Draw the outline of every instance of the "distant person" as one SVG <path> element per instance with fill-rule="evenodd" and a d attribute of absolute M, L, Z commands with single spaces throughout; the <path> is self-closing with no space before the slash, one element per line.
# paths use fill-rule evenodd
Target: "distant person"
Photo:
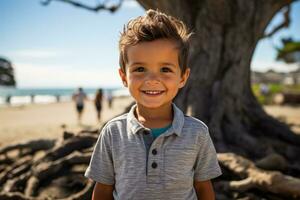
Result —
<path fill-rule="evenodd" d="M 33 94 L 30 95 L 32 105 L 34 102 L 35 104 L 35 99 L 34 101 L 35 97 L 35 95 Z"/>
<path fill-rule="evenodd" d="M 11 104 L 11 95 L 8 95 L 6 98 L 6 104 L 9 105 Z"/>
<path fill-rule="evenodd" d="M 113 98 L 112 92 L 110 91 L 108 91 L 107 96 L 108 104 L 109 108 L 112 108 Z"/>
<path fill-rule="evenodd" d="M 184 87 L 191 71 L 186 65 L 188 57 L 189 39 L 190 35 L 183 22 L 158 11 L 148 10 L 145 15 L 131 20 L 123 30 L 120 40 L 120 65 L 119 74 L 124 85 L 128 88 L 131 95 L 135 100 L 136 104 L 131 107 L 130 111 L 107 122 L 100 133 L 91 158 L 89 166 L 84 175 L 96 182 L 91 199 L 131 199 L 148 200 L 167 199 L 194 200 L 198 199 L 205 200 L 214 200 L 215 197 L 211 180 L 221 174 L 216 152 L 209 133 L 208 127 L 200 120 L 186 115 L 172 102 L 180 88 Z"/>
<path fill-rule="evenodd" d="M 96 94 L 95 99 L 94 101 L 97 112 L 97 118 L 99 122 L 101 118 L 102 103 L 103 97 L 103 91 L 102 89 L 98 89 Z"/>
<path fill-rule="evenodd" d="M 72 98 L 75 102 L 76 104 L 76 108 L 78 116 L 78 122 L 80 125 L 81 121 L 82 115 L 84 108 L 84 100 L 88 99 L 87 98 L 86 94 L 80 86 L 77 91 L 73 94 Z"/>
<path fill-rule="evenodd" d="M 58 94 L 55 95 L 56 101 L 58 104 L 60 101 L 60 95 Z"/>
<path fill-rule="evenodd" d="M 261 83 L 260 86 L 260 93 L 264 96 L 268 95 L 269 93 L 269 86 L 266 84 L 265 83 Z"/>

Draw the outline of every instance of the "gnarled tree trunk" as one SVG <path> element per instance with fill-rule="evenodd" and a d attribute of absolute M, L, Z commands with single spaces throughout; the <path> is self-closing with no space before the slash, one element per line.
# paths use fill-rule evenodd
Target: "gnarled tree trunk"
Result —
<path fill-rule="evenodd" d="M 187 85 L 179 94 L 176 99 L 176 104 L 186 111 L 190 111 L 192 115 L 206 122 L 209 126 L 211 135 L 219 152 L 231 151 L 238 152 L 249 157 L 260 157 L 266 154 L 274 151 L 274 145 L 265 142 L 271 138 L 281 143 L 287 142 L 292 148 L 299 149 L 295 146 L 300 144 L 300 137 L 292 133 L 287 126 L 267 115 L 252 93 L 250 79 L 250 64 L 253 53 L 258 42 L 264 35 L 265 29 L 273 17 L 278 11 L 292 2 L 287 0 L 275 1 L 245 1 L 174 1 L 171 3 L 167 1 L 153 1 L 139 0 L 140 4 L 147 9 L 151 8 L 155 9 L 158 8 L 162 11 L 174 16 L 178 17 L 185 22 L 194 33 L 192 40 L 190 62 L 191 74 Z M 295 158 L 293 153 L 283 152 L 289 158 Z"/>
<path fill-rule="evenodd" d="M 191 75 L 186 87 L 181 90 L 176 99 L 176 103 L 181 109 L 202 120 L 209 126 L 211 136 L 218 152 L 234 152 L 253 160 L 277 153 L 289 160 L 289 167 L 283 172 L 295 176 L 299 176 L 300 161 L 298 157 L 300 150 L 300 136 L 296 135 L 284 124 L 267 115 L 255 97 L 251 89 L 250 72 L 251 59 L 258 41 L 264 37 L 266 27 L 277 12 L 293 2 L 286 0 L 270 1 L 272 0 L 261 1 L 251 0 L 233 1 L 214 0 L 200 1 L 162 1 L 138 0 L 141 5 L 147 9 L 159 9 L 164 12 L 177 17 L 184 21 L 194 33 L 192 40 L 190 60 Z"/>

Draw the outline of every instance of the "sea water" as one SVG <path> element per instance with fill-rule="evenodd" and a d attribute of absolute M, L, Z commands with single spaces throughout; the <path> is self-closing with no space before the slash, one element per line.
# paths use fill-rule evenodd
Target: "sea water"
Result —
<path fill-rule="evenodd" d="M 4 87 L 0 87 L 0 106 L 11 105 L 11 106 L 24 105 L 33 103 L 44 104 L 50 103 L 61 102 L 71 101 L 72 96 L 77 89 L 75 88 L 20 88 Z M 113 97 L 125 96 L 129 96 L 128 90 L 123 88 L 103 88 L 105 98 L 110 92 Z M 94 99 L 96 92 L 98 88 L 82 88 L 87 95 L 88 99 Z M 8 104 L 8 98 L 10 99 Z"/>

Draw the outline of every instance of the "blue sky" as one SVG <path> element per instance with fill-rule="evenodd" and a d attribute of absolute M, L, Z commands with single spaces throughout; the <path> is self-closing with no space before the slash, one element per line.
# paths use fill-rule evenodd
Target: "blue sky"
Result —
<path fill-rule="evenodd" d="M 69 87 L 121 87 L 121 82 L 118 77 L 118 41 L 119 33 L 125 23 L 130 19 L 143 14 L 144 10 L 133 0 L 125 0 L 124 4 L 119 11 L 113 14 L 106 11 L 95 13 L 80 9 L 64 3 L 53 1 L 49 6 L 42 6 L 39 0 L 0 0 L 0 56 L 7 58 L 13 62 L 18 88 Z M 300 40 L 300 28 L 299 24 L 300 14 L 300 2 L 292 4 L 292 22 L 289 29 L 281 31 L 270 39 L 266 39 L 261 41 L 256 48 L 252 63 L 252 69 L 263 71 L 272 68 L 278 71 L 285 71 L 294 69 L 296 65 L 287 66 L 283 63 L 275 60 L 276 53 L 274 49 L 274 45 L 280 45 L 280 38 L 284 36 L 291 36 L 296 39 Z M 281 21 L 281 16 L 277 15 L 268 28 Z M 88 0 L 90 5 L 94 5 L 98 0 Z"/>

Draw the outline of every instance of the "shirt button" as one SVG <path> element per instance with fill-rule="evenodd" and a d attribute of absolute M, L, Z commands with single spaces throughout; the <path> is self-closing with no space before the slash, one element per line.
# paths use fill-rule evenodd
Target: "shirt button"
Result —
<path fill-rule="evenodd" d="M 153 155 L 156 155 L 157 154 L 157 150 L 155 149 L 153 149 L 152 152 Z"/>
<path fill-rule="evenodd" d="M 157 168 L 157 163 L 155 162 L 153 162 L 151 166 L 153 167 L 151 168 L 155 168 L 153 169 Z"/>

